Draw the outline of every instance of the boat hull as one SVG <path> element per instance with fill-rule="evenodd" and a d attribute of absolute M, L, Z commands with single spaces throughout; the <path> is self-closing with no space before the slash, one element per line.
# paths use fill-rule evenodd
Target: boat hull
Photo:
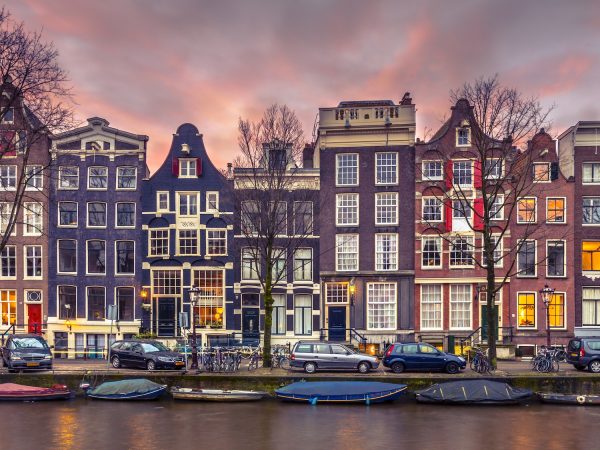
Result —
<path fill-rule="evenodd" d="M 251 391 L 243 391 L 211 390 L 191 390 L 187 391 L 181 390 L 172 390 L 171 393 L 174 399 L 179 400 L 201 401 L 218 402 L 237 402 L 258 401 L 267 396 L 267 392 Z"/>
<path fill-rule="evenodd" d="M 73 393 L 66 388 L 66 386 L 58 385 L 49 388 L 21 385 L 10 383 L 5 383 L 0 385 L 0 401 L 35 401 L 58 400 L 65 400 L 71 398 Z"/>
<path fill-rule="evenodd" d="M 0 394 L 0 401 L 35 401 L 58 400 L 66 400 L 72 398 L 72 394 L 69 390 L 68 392 L 58 392 L 43 394 L 45 393 L 35 394 L 12 395 L 6 394 Z"/>
<path fill-rule="evenodd" d="M 589 395 L 567 394 L 543 393 L 538 393 L 538 396 L 542 402 L 546 403 L 555 404 L 589 406 L 593 405 L 600 406 L 600 395 Z"/>
<path fill-rule="evenodd" d="M 152 391 L 141 393 L 117 394 L 110 395 L 86 394 L 88 398 L 99 400 L 123 400 L 134 401 L 151 400 L 155 400 L 162 396 L 166 390 L 166 386 L 162 387 Z"/>
<path fill-rule="evenodd" d="M 373 404 L 386 402 L 396 400 L 403 396 L 408 386 L 383 383 L 355 382 L 304 382 L 291 385 L 275 391 L 277 398 L 285 401 L 307 403 L 314 405 L 321 403 L 344 404 Z"/>

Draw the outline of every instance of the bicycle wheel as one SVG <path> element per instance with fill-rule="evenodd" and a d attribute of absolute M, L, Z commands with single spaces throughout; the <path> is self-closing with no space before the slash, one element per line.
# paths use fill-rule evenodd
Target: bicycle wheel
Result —
<path fill-rule="evenodd" d="M 285 370 L 289 370 L 291 367 L 290 362 L 290 358 L 286 356 L 282 358 L 280 362 L 280 367 Z"/>

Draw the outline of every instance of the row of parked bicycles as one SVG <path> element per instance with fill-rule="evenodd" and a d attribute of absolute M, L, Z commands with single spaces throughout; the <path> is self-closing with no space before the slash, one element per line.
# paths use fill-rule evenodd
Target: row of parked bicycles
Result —
<path fill-rule="evenodd" d="M 566 361 L 567 354 L 564 348 L 558 346 L 552 347 L 541 346 L 539 351 L 535 357 L 531 360 L 531 366 L 532 370 L 542 373 L 558 372 L 560 363 Z M 469 362 L 471 370 L 482 374 L 487 373 L 491 373 L 494 369 L 487 356 L 481 348 L 474 348 L 472 357 Z"/>
<path fill-rule="evenodd" d="M 249 371 L 253 371 L 262 365 L 263 356 L 261 347 L 255 347 L 243 346 L 241 347 L 220 347 L 202 348 L 198 353 L 198 370 L 206 372 L 235 372 L 240 370 L 245 367 Z M 273 346 L 271 354 L 271 368 L 277 368 L 290 369 L 290 361 L 289 346 L 283 346 Z"/>

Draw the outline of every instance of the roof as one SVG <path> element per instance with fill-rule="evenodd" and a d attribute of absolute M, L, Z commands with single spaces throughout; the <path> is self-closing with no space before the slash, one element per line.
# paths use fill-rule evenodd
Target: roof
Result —
<path fill-rule="evenodd" d="M 59 140 L 78 135 L 94 129 L 93 127 L 100 125 L 102 130 L 117 136 L 121 136 L 140 141 L 148 141 L 149 137 L 146 135 L 135 134 L 107 126 L 110 124 L 106 119 L 98 117 L 93 117 L 86 120 L 89 121 L 87 125 L 60 133 L 53 136 L 53 140 Z"/>
<path fill-rule="evenodd" d="M 392 100 L 367 100 L 363 101 L 343 101 L 339 103 L 338 107 L 354 107 L 359 108 L 363 107 L 365 108 L 369 107 L 386 106 L 396 106 Z"/>

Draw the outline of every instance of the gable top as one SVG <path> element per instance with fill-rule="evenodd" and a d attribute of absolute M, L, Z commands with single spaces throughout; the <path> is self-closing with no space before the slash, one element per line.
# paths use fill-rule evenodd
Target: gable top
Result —
<path fill-rule="evenodd" d="M 105 119 L 100 117 L 94 117 L 87 119 L 88 124 L 87 125 L 54 135 L 52 140 L 60 141 L 69 140 L 70 137 L 79 136 L 89 133 L 94 132 L 101 134 L 105 134 L 122 137 L 143 142 L 147 142 L 150 138 L 146 135 L 136 134 L 114 128 L 109 126 L 109 122 Z"/>

